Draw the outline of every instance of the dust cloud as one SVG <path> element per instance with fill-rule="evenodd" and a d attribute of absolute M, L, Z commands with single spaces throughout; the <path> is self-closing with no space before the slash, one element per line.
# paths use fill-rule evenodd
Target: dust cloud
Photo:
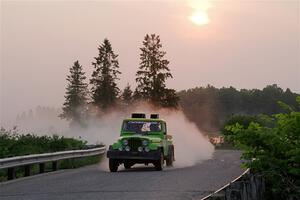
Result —
<path fill-rule="evenodd" d="M 116 141 L 120 134 L 121 123 L 124 118 L 130 117 L 131 113 L 134 112 L 146 113 L 147 117 L 149 117 L 151 113 L 158 113 L 161 119 L 166 120 L 167 124 L 168 134 L 173 136 L 173 140 L 175 148 L 175 160 L 174 167 L 178 168 L 191 166 L 204 160 L 210 159 L 214 151 L 213 145 L 209 142 L 208 138 L 203 135 L 193 122 L 189 121 L 181 110 L 158 109 L 145 103 L 139 103 L 126 108 L 126 110 L 113 110 L 99 118 L 100 117 L 91 117 L 86 123 L 85 127 L 75 127 L 69 128 L 67 122 L 62 120 L 59 119 L 53 120 L 53 116 L 48 122 L 48 126 L 45 118 L 42 123 L 44 127 L 51 127 L 51 132 L 44 130 L 43 131 L 40 123 L 42 119 L 36 120 L 33 116 L 32 120 L 27 120 L 27 123 L 19 124 L 19 130 L 26 128 L 26 131 L 30 131 L 30 127 L 33 132 L 39 132 L 45 134 L 53 134 L 53 130 L 59 130 L 58 135 L 62 135 L 68 137 L 73 137 L 85 140 L 90 144 L 105 144 L 107 147 L 115 141 Z M 104 159 L 101 165 L 101 169 L 107 169 L 108 164 L 106 159 Z M 61 120 L 58 124 L 57 120 Z M 60 126 L 56 127 L 56 125 Z"/>
<path fill-rule="evenodd" d="M 174 167 L 186 167 L 194 165 L 204 160 L 210 159 L 214 151 L 214 146 L 210 143 L 208 138 L 203 135 L 194 123 L 188 120 L 185 116 L 182 110 L 158 109 L 149 105 L 143 103 L 138 105 L 134 110 L 134 112 L 144 112 L 148 116 L 152 113 L 158 113 L 162 119 L 166 120 L 167 124 L 167 128 L 168 134 L 173 136 L 173 141 L 175 148 L 175 158 Z"/>
<path fill-rule="evenodd" d="M 197 163 L 211 158 L 214 151 L 214 147 L 209 141 L 199 130 L 194 123 L 187 120 L 182 111 L 172 111 L 174 112 L 167 113 L 164 118 L 168 123 L 168 134 L 172 134 L 175 147 L 175 157 L 176 161 L 174 165 L 176 167 L 184 167 L 191 166 Z"/>

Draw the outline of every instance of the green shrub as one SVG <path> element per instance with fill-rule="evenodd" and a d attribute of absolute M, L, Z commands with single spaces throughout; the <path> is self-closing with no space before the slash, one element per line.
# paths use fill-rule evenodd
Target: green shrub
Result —
<path fill-rule="evenodd" d="M 55 135 L 51 136 L 39 136 L 32 134 L 19 134 L 15 127 L 13 130 L 6 130 L 2 127 L 0 130 L 0 159 L 9 157 L 26 155 L 33 154 L 47 153 L 52 152 L 84 149 L 87 147 L 85 141 L 80 140 L 72 138 L 66 138 L 62 136 Z M 59 161 L 59 168 L 65 169 L 74 168 L 97 163 L 100 161 L 101 157 L 97 155 L 83 158 L 71 159 Z M 16 167 L 16 178 L 24 176 L 24 167 Z M 7 169 L 2 169 L 0 172 L 0 181 L 6 181 L 7 177 Z M 39 172 L 37 164 L 31 166 L 31 174 L 38 174 Z M 52 171 L 52 164 L 52 162 L 45 163 L 45 171 Z M 98 145 L 99 147 L 103 145 Z"/>
<path fill-rule="evenodd" d="M 39 136 L 32 134 L 18 134 L 16 129 L 10 130 L 6 130 L 3 128 L 0 129 L 0 158 L 4 158 L 16 156 L 53 152 L 71 150 L 80 149 L 84 149 L 87 142 L 72 138 L 66 138 L 62 136 L 55 135 L 49 136 Z"/>
<path fill-rule="evenodd" d="M 267 117 L 267 116 L 260 117 L 258 121 L 253 120 L 248 125 L 237 123 L 224 127 L 229 134 L 226 135 L 227 139 L 232 142 L 236 146 L 244 151 L 242 158 L 249 160 L 245 165 L 250 168 L 253 172 L 263 174 L 266 179 L 266 198 L 275 200 L 280 199 L 289 200 L 300 199 L 300 112 L 293 111 L 289 107 L 289 112 L 285 114 L 278 114 Z M 300 106 L 300 96 L 297 100 Z"/>
<path fill-rule="evenodd" d="M 234 134 L 232 130 L 227 128 L 225 128 L 234 125 L 239 124 L 246 128 L 248 128 L 251 122 L 255 122 L 261 124 L 263 124 L 263 120 L 258 117 L 259 116 L 241 115 L 232 115 L 231 117 L 224 122 L 223 127 L 221 130 L 221 132 L 225 137 L 225 142 L 229 143 L 233 143 L 233 140 L 230 140 L 230 136 Z"/>

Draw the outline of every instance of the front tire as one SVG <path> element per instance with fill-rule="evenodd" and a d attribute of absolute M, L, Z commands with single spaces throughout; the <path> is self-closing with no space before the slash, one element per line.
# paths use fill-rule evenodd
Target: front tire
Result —
<path fill-rule="evenodd" d="M 174 146 L 170 146 L 169 149 L 169 154 L 166 160 L 166 165 L 169 167 L 173 166 L 173 161 L 175 160 L 174 157 Z"/>
<path fill-rule="evenodd" d="M 118 168 L 119 165 L 118 160 L 114 159 L 109 159 L 109 168 L 111 172 L 117 172 Z"/>
<path fill-rule="evenodd" d="M 160 159 L 154 162 L 154 164 L 156 171 L 161 171 L 163 169 L 164 161 L 164 156 L 162 152 L 161 151 L 160 158 Z"/>

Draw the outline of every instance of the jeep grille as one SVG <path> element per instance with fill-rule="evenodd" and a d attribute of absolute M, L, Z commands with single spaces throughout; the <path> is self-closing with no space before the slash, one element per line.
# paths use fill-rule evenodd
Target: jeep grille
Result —
<path fill-rule="evenodd" d="M 128 146 L 130 147 L 131 151 L 138 151 L 138 147 L 142 146 L 142 140 L 134 138 L 132 138 L 128 140 Z"/>

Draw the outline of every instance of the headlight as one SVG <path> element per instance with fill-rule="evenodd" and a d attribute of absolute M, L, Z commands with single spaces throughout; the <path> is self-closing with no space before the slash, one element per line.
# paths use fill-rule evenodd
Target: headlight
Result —
<path fill-rule="evenodd" d="M 119 147 L 118 150 L 121 151 L 124 149 L 121 147 Z"/>
<path fill-rule="evenodd" d="M 139 146 L 141 147 L 138 147 L 138 151 L 141 152 L 143 151 L 143 147 Z"/>
<path fill-rule="evenodd" d="M 126 151 L 130 151 L 130 147 L 128 146 L 126 146 L 125 149 Z"/>
<path fill-rule="evenodd" d="M 149 152 L 151 150 L 147 147 L 146 147 L 143 149 L 147 152 Z"/>
<path fill-rule="evenodd" d="M 128 140 L 124 139 L 126 140 L 122 140 L 124 141 L 122 142 L 124 146 L 127 146 L 128 144 Z"/>
<path fill-rule="evenodd" d="M 143 146 L 147 146 L 148 145 L 148 141 L 147 140 L 143 140 L 142 142 Z"/>

